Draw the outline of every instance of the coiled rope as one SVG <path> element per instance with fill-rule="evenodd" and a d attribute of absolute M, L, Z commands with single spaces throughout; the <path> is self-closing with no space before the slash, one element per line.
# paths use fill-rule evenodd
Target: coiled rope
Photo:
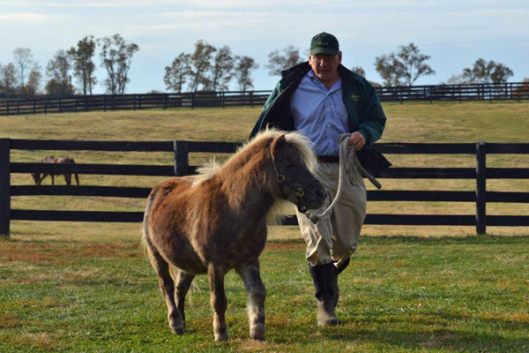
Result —
<path fill-rule="evenodd" d="M 381 189 L 381 183 L 364 169 L 355 153 L 354 146 L 349 147 L 348 143 L 351 133 L 342 134 L 338 137 L 339 149 L 339 177 L 337 193 L 334 199 L 327 209 L 320 214 L 315 214 L 308 211 L 305 215 L 315 224 L 322 219 L 328 216 L 331 212 L 341 195 L 343 187 L 345 175 L 347 175 L 351 183 L 354 184 L 357 182 L 358 173 L 354 173 L 353 167 L 357 169 L 362 177 L 366 177 L 377 189 Z"/>

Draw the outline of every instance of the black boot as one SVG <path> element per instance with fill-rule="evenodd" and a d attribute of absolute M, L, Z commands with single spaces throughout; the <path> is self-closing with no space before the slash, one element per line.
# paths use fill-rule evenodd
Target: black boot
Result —
<path fill-rule="evenodd" d="M 349 257 L 345 262 L 338 267 L 335 267 L 333 270 L 331 285 L 332 285 L 332 291 L 333 293 L 332 298 L 333 308 L 335 309 L 339 300 L 339 294 L 338 275 L 349 265 L 350 261 Z"/>
<path fill-rule="evenodd" d="M 318 325 L 335 325 L 339 323 L 334 310 L 333 295 L 334 295 L 332 279 L 335 266 L 331 263 L 323 265 L 309 266 L 309 271 L 313 280 L 315 291 L 315 296 L 318 301 L 318 308 L 317 319 Z"/>

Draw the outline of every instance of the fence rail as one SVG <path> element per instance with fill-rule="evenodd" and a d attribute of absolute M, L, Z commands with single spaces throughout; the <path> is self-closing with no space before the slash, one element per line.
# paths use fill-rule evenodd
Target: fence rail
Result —
<path fill-rule="evenodd" d="M 202 92 L 162 94 L 99 95 L 60 97 L 40 97 L 32 99 L 16 98 L 0 100 L 0 116 L 73 112 L 127 110 L 185 108 L 205 107 L 262 106 L 272 91 L 266 90 L 259 91 Z M 458 101 L 474 101 L 511 100 L 520 101 L 529 99 L 529 82 L 519 82 L 517 83 L 438 85 L 412 86 L 380 87 L 375 88 L 381 101 L 394 101 L 402 103 L 408 101 Z"/>
<path fill-rule="evenodd" d="M 189 165 L 189 153 L 197 152 L 220 153 L 233 153 L 241 143 L 176 141 L 159 142 L 23 140 L 0 139 L 0 235 L 9 237 L 11 220 L 111 222 L 142 222 L 144 212 L 112 212 L 11 209 L 11 198 L 19 196 L 81 196 L 146 198 L 151 189 L 138 187 L 88 186 L 48 186 L 10 185 L 11 174 L 41 172 L 57 174 L 70 173 L 112 175 L 181 176 L 195 173 L 197 167 Z M 477 212 L 473 215 L 438 215 L 368 214 L 365 224 L 392 225 L 444 225 L 475 226 L 477 234 L 486 233 L 486 226 L 529 226 L 529 215 L 515 216 L 486 216 L 486 205 L 491 202 L 512 203 L 529 203 L 529 192 L 487 192 L 486 185 L 487 179 L 529 179 L 529 168 L 486 168 L 486 158 L 487 154 L 529 154 L 529 144 L 487 144 L 480 142 L 476 144 L 416 144 L 398 143 L 376 144 L 376 149 L 387 154 L 463 154 L 476 156 L 476 168 L 391 168 L 379 174 L 377 178 L 400 179 L 476 179 L 476 191 L 369 190 L 367 196 L 369 201 L 408 201 L 475 202 Z M 19 163 L 10 161 L 11 150 L 78 150 L 138 152 L 174 152 L 174 164 L 165 166 L 131 165 Z M 290 218 L 285 221 L 286 225 L 297 224 L 295 219 Z"/>

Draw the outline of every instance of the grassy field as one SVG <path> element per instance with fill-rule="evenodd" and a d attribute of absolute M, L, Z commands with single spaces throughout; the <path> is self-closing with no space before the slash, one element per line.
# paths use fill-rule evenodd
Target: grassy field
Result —
<path fill-rule="evenodd" d="M 0 137 L 38 139 L 164 141 L 180 139 L 199 141 L 245 141 L 261 110 L 257 108 L 231 108 L 227 109 L 191 109 L 106 112 L 43 115 L 0 118 Z M 384 105 L 388 118 L 387 129 L 381 142 L 456 142 L 473 143 L 478 141 L 495 142 L 527 142 L 529 103 L 491 103 L 404 104 L 391 103 Z M 68 155 L 80 163 L 148 164 L 169 165 L 173 163 L 173 155 L 169 153 L 114 153 L 83 151 L 12 151 L 12 162 L 37 162 L 47 155 L 62 156 Z M 74 197 L 15 197 L 12 208 L 25 209 L 111 210 L 126 211 L 141 211 L 144 207 L 144 199 L 126 199 Z M 369 202 L 368 213 L 437 214 L 475 214 L 475 203 L 405 202 Z M 475 167 L 474 156 L 431 155 L 388 155 L 395 167 Z M 467 235 L 476 233 L 474 227 L 419 227 L 371 226 L 367 225 L 364 232 L 368 235 L 420 235 L 424 236 Z M 475 190 L 475 181 L 471 180 L 381 180 L 384 189 L 415 190 Z M 113 185 L 150 187 L 166 178 L 123 176 L 81 175 L 82 185 Z M 514 167 L 529 166 L 529 156 L 493 155 L 488 157 L 487 165 L 491 167 Z M 529 214 L 529 205 L 519 204 L 491 204 L 486 207 L 489 215 L 518 215 Z M 487 188 L 492 191 L 529 191 L 529 182 L 525 180 L 489 180 Z M 12 231 L 14 237 L 39 234 L 42 229 L 55 229 L 56 225 L 30 222 L 13 222 Z M 129 235 L 133 228 L 129 225 L 93 224 L 75 225 L 92 233 L 118 233 L 122 230 Z M 520 235 L 529 233 L 529 229 L 489 227 L 488 232 L 495 235 Z M 15 174 L 12 178 L 12 185 L 26 185 L 33 182 L 28 174 Z M 190 160 L 192 164 L 199 164 L 211 157 L 203 154 L 192 154 Z M 289 235 L 289 232 L 277 231 L 277 235 Z M 43 184 L 50 184 L 49 177 Z M 227 156 L 216 156 L 221 159 Z"/>
<path fill-rule="evenodd" d="M 529 352 L 529 228 L 488 228 L 489 235 L 476 237 L 472 227 L 417 227 L 367 226 L 351 265 L 341 277 L 342 297 L 337 311 L 344 324 L 334 328 L 320 328 L 315 325 L 315 301 L 304 255 L 304 247 L 296 227 L 271 227 L 269 243 L 261 258 L 263 279 L 268 290 L 267 307 L 267 340 L 260 344 L 249 339 L 246 315 L 246 297 L 242 283 L 233 272 L 227 276 L 229 343 L 214 343 L 206 277 L 198 277 L 188 302 L 188 334 L 173 337 L 167 324 L 165 304 L 157 287 L 157 279 L 139 246 L 140 224 L 37 222 L 13 221 L 10 241 L 0 241 L 0 352 L 289 352 Z M 211 109 L 63 114 L 0 118 L 0 138 L 157 141 L 183 139 L 199 141 L 244 141 L 260 113 L 258 108 Z M 381 142 L 529 142 L 529 103 L 452 103 L 448 104 L 385 104 L 389 125 Z M 141 211 L 145 200 L 83 197 L 16 197 L 12 208 Z M 40 151 L 13 151 L 12 162 L 35 162 L 47 155 L 63 156 L 67 154 L 79 163 L 154 164 L 171 165 L 172 153 L 124 153 Z M 370 202 L 367 211 L 373 213 L 474 214 L 476 205 L 469 203 Z M 418 180 L 381 180 L 385 189 L 436 190 L 475 190 L 474 181 Z M 474 158 L 451 156 L 388 156 L 395 166 L 475 166 Z M 165 178 L 81 175 L 82 185 L 151 186 Z M 529 156 L 508 156 L 489 156 L 487 164 L 494 167 L 529 167 Z M 488 214 L 529 214 L 529 204 L 488 204 Z M 528 180 L 488 181 L 488 190 L 529 191 Z M 16 174 L 11 177 L 13 185 L 29 185 L 32 181 L 29 175 Z M 193 164 L 201 163 L 210 156 L 195 154 L 190 157 Z"/>
<path fill-rule="evenodd" d="M 268 291 L 266 308 L 268 329 L 266 342 L 258 343 L 249 339 L 245 305 L 246 297 L 241 280 L 232 271 L 227 277 L 229 343 L 214 343 L 206 277 L 198 277 L 187 306 L 188 333 L 183 336 L 172 336 L 166 320 L 166 307 L 157 288 L 157 278 L 134 240 L 105 243 L 69 241 L 0 242 L 0 352 L 41 352 L 60 351 L 83 352 L 336 352 L 529 352 L 529 259 L 527 251 L 528 237 L 484 237 L 458 238 L 364 237 L 351 265 L 341 277 L 342 296 L 337 312 L 344 324 L 334 328 L 318 328 L 315 323 L 315 301 L 304 255 L 304 244 L 294 241 L 269 243 L 261 258 L 263 279 Z"/>

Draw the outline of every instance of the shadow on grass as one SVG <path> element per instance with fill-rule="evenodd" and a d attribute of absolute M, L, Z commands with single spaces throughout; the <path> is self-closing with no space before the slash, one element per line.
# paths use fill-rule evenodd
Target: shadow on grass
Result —
<path fill-rule="evenodd" d="M 479 332 L 466 332 L 455 329 L 444 328 L 438 328 L 431 330 L 416 330 L 412 332 L 405 330 L 391 330 L 377 329 L 376 331 L 359 329 L 354 331 L 340 330 L 329 330 L 325 333 L 330 340 L 347 341 L 355 341 L 358 343 L 371 343 L 388 345 L 415 350 L 422 348 L 477 352 L 494 351 L 510 352 L 517 351 L 527 351 L 529 348 L 529 339 L 525 338 L 508 338 L 498 334 Z"/>
<path fill-rule="evenodd" d="M 360 240 L 362 244 L 378 244 L 382 245 L 387 244 L 415 243 L 426 244 L 454 243 L 467 244 L 496 244 L 500 245 L 509 244 L 520 244 L 529 242 L 529 235 L 515 236 L 495 236 L 491 235 L 461 236 L 448 236 L 434 237 L 412 236 L 362 236 Z M 294 244 L 305 245 L 303 239 L 282 239 L 278 240 L 269 240 L 267 244 L 278 245 L 283 245 Z"/>
<path fill-rule="evenodd" d="M 412 236 L 378 236 L 374 237 L 366 236 L 362 237 L 361 241 L 366 244 L 381 244 L 404 243 L 438 244 L 443 243 L 477 244 L 489 244 L 493 245 L 496 244 L 500 245 L 511 244 L 520 244 L 529 242 L 529 235 L 517 236 L 499 236 L 483 235 L 479 236 L 466 236 L 465 237 L 457 236 L 430 237 Z"/>
<path fill-rule="evenodd" d="M 429 324 L 406 326 L 402 319 L 387 320 L 384 324 L 373 325 L 368 322 L 355 322 L 347 320 L 339 326 L 319 328 L 313 323 L 307 325 L 314 325 L 313 333 L 311 338 L 307 338 L 308 328 L 288 326 L 289 327 L 275 328 L 271 327 L 268 336 L 271 343 L 281 345 L 286 345 L 296 342 L 303 346 L 316 345 L 328 345 L 329 349 L 346 344 L 353 344 L 358 346 L 386 348 L 397 347 L 412 351 L 424 349 L 434 349 L 476 352 L 525 352 L 529 351 L 529 337 L 520 337 L 517 331 L 525 332 L 526 325 L 520 324 L 514 327 L 510 326 L 508 321 L 495 321 L 479 318 L 475 324 L 481 328 L 466 326 L 462 322 L 469 320 L 465 316 L 449 315 L 443 315 L 443 320 L 453 322 L 453 327 L 443 327 L 446 323 Z M 497 324 L 502 328 L 495 328 Z"/>

